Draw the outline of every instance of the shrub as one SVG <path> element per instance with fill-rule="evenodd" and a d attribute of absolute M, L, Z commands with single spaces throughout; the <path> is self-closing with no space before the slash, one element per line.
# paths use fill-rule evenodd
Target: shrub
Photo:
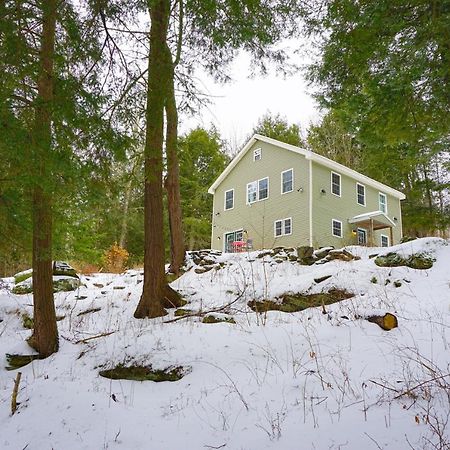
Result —
<path fill-rule="evenodd" d="M 120 273 L 124 271 L 129 257 L 129 254 L 127 250 L 121 247 L 115 242 L 105 253 L 103 259 L 106 271 L 113 273 Z"/>

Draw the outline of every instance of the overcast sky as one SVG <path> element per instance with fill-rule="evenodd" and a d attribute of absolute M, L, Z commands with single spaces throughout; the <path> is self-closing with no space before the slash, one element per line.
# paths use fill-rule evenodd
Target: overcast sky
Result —
<path fill-rule="evenodd" d="M 318 109 L 310 94 L 311 90 L 307 85 L 301 72 L 286 78 L 281 75 L 277 76 L 276 71 L 272 70 L 264 77 L 248 78 L 250 72 L 249 57 L 243 53 L 236 58 L 230 72 L 233 82 L 223 85 L 215 83 L 210 77 L 202 76 L 203 91 L 211 95 L 211 105 L 203 108 L 200 115 L 191 118 L 181 117 L 180 130 L 182 134 L 198 125 L 208 127 L 212 122 L 218 129 L 222 137 L 230 142 L 232 146 L 240 146 L 259 119 L 265 112 L 278 113 L 287 118 L 289 122 L 299 124 L 303 130 L 307 128 L 311 121 L 317 121 L 319 117 Z M 297 58 L 295 62 L 300 63 L 304 62 Z"/>

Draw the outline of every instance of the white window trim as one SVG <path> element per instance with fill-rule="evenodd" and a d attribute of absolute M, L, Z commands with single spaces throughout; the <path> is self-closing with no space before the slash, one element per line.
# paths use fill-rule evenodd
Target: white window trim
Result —
<path fill-rule="evenodd" d="M 277 238 L 284 236 L 287 236 L 292 235 L 292 230 L 293 226 L 292 217 L 286 217 L 288 218 L 279 219 L 274 221 L 274 237 Z M 286 220 L 290 220 L 290 231 L 289 233 L 285 233 L 285 222 Z M 277 222 L 281 222 L 281 229 L 282 233 L 279 235 L 276 234 L 276 226 Z"/>
<path fill-rule="evenodd" d="M 384 213 L 385 214 L 387 215 L 388 213 L 388 202 L 387 195 L 381 192 L 378 193 L 379 210 L 382 211 L 381 207 L 380 196 L 383 196 L 385 199 L 385 209 L 386 209 Z"/>
<path fill-rule="evenodd" d="M 330 190 L 332 194 L 338 197 L 341 197 L 342 191 L 342 177 L 339 173 L 332 171 L 331 170 L 330 181 Z M 333 175 L 337 175 L 339 178 L 339 194 L 334 193 L 333 190 Z"/>
<path fill-rule="evenodd" d="M 268 200 L 270 195 L 270 182 L 269 177 L 265 177 L 260 179 L 249 182 L 246 186 L 246 205 L 250 205 L 257 202 L 262 201 Z M 259 199 L 259 182 L 266 179 L 267 179 L 267 197 L 263 199 Z M 252 184 L 256 182 L 256 200 L 251 202 L 249 202 L 248 195 L 248 186 Z"/>
<path fill-rule="evenodd" d="M 383 247 L 382 242 L 383 237 L 387 239 L 387 247 L 390 247 L 390 239 L 388 235 L 382 234 L 380 236 L 380 247 Z"/>
<path fill-rule="evenodd" d="M 227 190 L 224 193 L 224 211 L 229 211 L 233 209 L 234 209 L 235 199 L 234 192 L 234 188 Z M 228 192 L 233 192 L 233 206 L 231 208 L 227 208 L 226 205 L 226 197 Z"/>
<path fill-rule="evenodd" d="M 292 168 L 286 170 L 281 172 L 281 195 L 282 195 L 293 192 L 294 190 L 294 169 Z M 284 192 L 283 191 L 283 174 L 284 174 L 291 171 L 292 173 L 292 189 L 288 191 Z"/>
<path fill-rule="evenodd" d="M 260 147 L 253 150 L 253 160 L 254 162 L 262 160 L 262 148 Z M 259 157 L 260 158 L 256 159 L 256 154 L 258 151 L 259 149 Z"/>
<path fill-rule="evenodd" d="M 332 235 L 332 236 L 337 237 L 342 239 L 343 237 L 343 222 L 339 220 L 335 219 L 332 219 L 331 227 Z M 334 222 L 336 222 L 340 224 L 341 234 L 342 235 L 338 235 L 334 234 Z"/>
<path fill-rule="evenodd" d="M 360 206 L 366 206 L 366 186 L 362 184 L 357 182 L 356 185 L 356 196 L 357 204 Z M 364 203 L 359 203 L 358 198 L 359 197 L 358 192 L 358 186 L 360 186 L 364 188 Z"/>

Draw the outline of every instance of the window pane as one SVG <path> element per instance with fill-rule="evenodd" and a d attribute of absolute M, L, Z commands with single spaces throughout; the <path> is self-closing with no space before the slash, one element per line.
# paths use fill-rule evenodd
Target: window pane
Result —
<path fill-rule="evenodd" d="M 257 182 L 252 182 L 247 185 L 247 202 L 250 203 L 255 202 L 257 199 Z"/>
<path fill-rule="evenodd" d="M 363 205 L 365 205 L 365 187 L 362 185 L 357 184 L 357 200 L 358 204 Z"/>
<path fill-rule="evenodd" d="M 388 247 L 389 245 L 389 241 L 387 236 L 382 235 L 381 238 L 381 246 L 384 247 Z"/>
<path fill-rule="evenodd" d="M 282 233 L 282 221 L 276 221 L 275 224 L 275 236 L 280 236 Z"/>
<path fill-rule="evenodd" d="M 332 193 L 340 196 L 341 191 L 340 182 L 341 178 L 338 174 L 332 173 Z"/>
<path fill-rule="evenodd" d="M 234 191 L 232 190 L 225 192 L 225 209 L 232 209 L 234 205 Z"/>
<path fill-rule="evenodd" d="M 259 200 L 265 199 L 268 198 L 268 178 L 264 178 L 266 179 L 259 180 Z"/>
<path fill-rule="evenodd" d="M 294 171 L 291 170 L 284 172 L 282 174 L 282 193 L 291 192 L 293 189 L 293 172 Z"/>
<path fill-rule="evenodd" d="M 290 234 L 291 232 L 291 219 L 285 219 L 284 226 L 284 234 Z"/>
<path fill-rule="evenodd" d="M 262 154 L 262 149 L 260 148 L 254 150 L 254 161 L 261 160 Z"/>
<path fill-rule="evenodd" d="M 332 223 L 332 232 L 334 236 L 338 237 L 342 237 L 342 226 L 341 222 L 333 220 Z"/>
<path fill-rule="evenodd" d="M 387 211 L 387 199 L 385 195 L 383 194 L 379 194 L 379 210 L 386 214 Z"/>

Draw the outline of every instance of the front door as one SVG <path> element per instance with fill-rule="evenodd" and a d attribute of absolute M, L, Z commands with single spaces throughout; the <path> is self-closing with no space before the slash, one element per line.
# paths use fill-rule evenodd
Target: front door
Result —
<path fill-rule="evenodd" d="M 359 228 L 357 230 L 357 239 L 358 245 L 366 246 L 367 244 L 367 232 L 365 229 Z"/>
<path fill-rule="evenodd" d="M 243 237 L 243 230 L 239 230 L 228 233 L 225 234 L 224 245 L 224 251 L 229 253 L 233 252 L 233 242 L 240 241 L 242 241 Z"/>

